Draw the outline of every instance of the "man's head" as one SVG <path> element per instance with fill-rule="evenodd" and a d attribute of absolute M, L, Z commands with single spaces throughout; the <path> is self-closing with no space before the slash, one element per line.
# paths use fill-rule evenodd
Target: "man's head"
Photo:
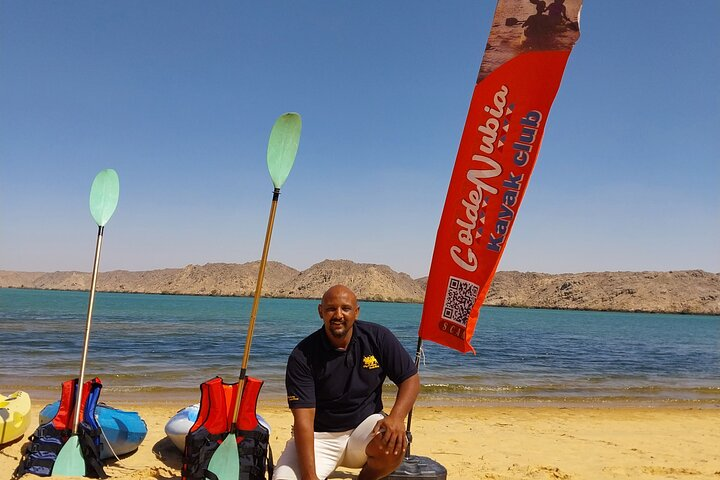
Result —
<path fill-rule="evenodd" d="M 318 312 L 324 323 L 326 333 L 331 343 L 336 347 L 343 348 L 347 346 L 351 338 L 352 330 L 353 325 L 359 313 L 359 308 L 355 294 L 348 288 L 342 285 L 335 285 L 326 291 L 322 298 L 321 302 L 318 306 Z"/>

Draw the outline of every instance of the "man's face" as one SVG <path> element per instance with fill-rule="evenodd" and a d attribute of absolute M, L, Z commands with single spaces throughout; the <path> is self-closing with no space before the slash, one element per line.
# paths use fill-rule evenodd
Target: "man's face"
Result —
<path fill-rule="evenodd" d="M 322 302 L 318 307 L 319 315 L 323 320 L 326 332 L 331 341 L 335 344 L 344 343 L 350 339 L 349 334 L 356 319 L 359 313 L 359 307 L 355 296 L 351 291 L 346 288 L 340 287 L 334 287 L 327 292 L 323 297 Z"/>

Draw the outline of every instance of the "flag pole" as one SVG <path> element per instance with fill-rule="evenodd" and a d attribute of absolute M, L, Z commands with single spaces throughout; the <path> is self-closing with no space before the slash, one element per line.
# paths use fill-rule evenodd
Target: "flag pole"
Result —
<path fill-rule="evenodd" d="M 414 406 L 409 410 L 407 421 L 406 433 L 408 440 L 408 444 L 405 455 L 405 458 L 409 458 L 412 441 L 411 425 L 412 417 Z M 419 370 L 419 365 L 421 356 L 422 344 L 422 337 L 418 336 L 417 348 L 416 349 L 415 364 L 416 370 L 420 371 Z"/>

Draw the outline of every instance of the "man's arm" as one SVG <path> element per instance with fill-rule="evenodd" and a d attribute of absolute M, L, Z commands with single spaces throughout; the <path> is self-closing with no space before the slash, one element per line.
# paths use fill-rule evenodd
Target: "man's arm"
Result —
<path fill-rule="evenodd" d="M 293 431 L 298 458 L 300 466 L 301 480 L 317 480 L 314 451 L 314 424 L 315 408 L 293 408 L 292 411 L 294 419 Z"/>
<path fill-rule="evenodd" d="M 407 438 L 405 434 L 406 430 L 404 420 L 412 408 L 419 392 L 420 386 L 419 376 L 417 373 L 402 382 L 398 387 L 398 391 L 395 402 L 389 415 L 378 422 L 373 430 L 374 435 L 382 431 L 383 444 L 385 444 L 386 452 L 392 452 L 396 455 L 407 447 Z"/>

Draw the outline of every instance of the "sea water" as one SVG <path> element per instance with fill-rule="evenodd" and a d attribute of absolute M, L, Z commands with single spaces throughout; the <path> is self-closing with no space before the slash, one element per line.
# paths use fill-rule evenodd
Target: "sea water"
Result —
<path fill-rule="evenodd" d="M 720 407 L 720 316 L 651 314 L 483 307 L 472 342 L 477 354 L 464 354 L 430 342 L 423 342 L 420 369 L 422 387 L 421 404 L 484 404 L 507 403 L 584 405 L 602 403 L 661 406 L 682 404 L 708 408 Z M 218 375 L 230 382 L 238 380 L 253 298 L 98 293 L 95 299 L 85 377 L 100 377 L 104 384 L 103 397 L 107 402 L 115 397 L 140 401 L 162 398 L 199 399 L 199 384 Z M 88 299 L 87 292 L 0 289 L 0 394 L 22 389 L 47 398 L 59 395 L 60 382 L 78 376 L 82 354 Z M 302 338 L 322 325 L 317 312 L 317 300 L 261 299 L 248 362 L 248 375 L 265 380 L 261 399 L 282 401 L 284 397 L 284 369 L 289 352 Z M 393 331 L 414 358 L 422 305 L 361 301 L 360 319 L 383 324 Z"/>

